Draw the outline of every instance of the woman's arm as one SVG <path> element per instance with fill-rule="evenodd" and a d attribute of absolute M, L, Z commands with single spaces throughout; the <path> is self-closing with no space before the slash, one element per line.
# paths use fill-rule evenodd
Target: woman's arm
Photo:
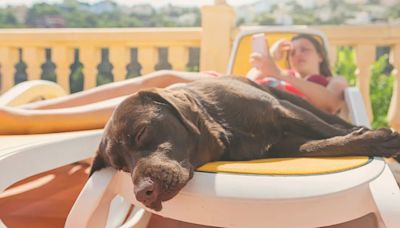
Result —
<path fill-rule="evenodd" d="M 266 77 L 273 77 L 279 80 L 285 81 L 289 83 L 296 88 L 305 95 L 305 99 L 318 108 L 327 112 L 332 113 L 337 113 L 343 103 L 344 99 L 343 93 L 345 89 L 348 85 L 346 81 L 343 77 L 332 77 L 327 87 L 324 87 L 316 83 L 304 80 L 304 79 L 288 75 L 286 71 L 279 68 L 276 63 L 273 59 L 269 52 L 266 52 L 262 55 L 257 53 L 253 53 L 250 58 L 250 61 L 253 66 L 257 68 L 259 73 L 257 77 L 253 78 L 253 80 L 260 80 Z"/>
<path fill-rule="evenodd" d="M 267 77 L 271 77 L 288 82 L 302 93 L 304 94 L 306 100 L 318 108 L 331 113 L 337 113 L 341 106 L 344 100 L 343 91 L 348 86 L 346 80 L 342 77 L 332 77 L 327 87 L 322 86 L 313 82 L 307 81 L 301 78 L 289 76 L 287 71 L 280 69 L 275 60 L 278 60 L 283 57 L 283 53 L 291 48 L 291 43 L 286 40 L 280 40 L 275 43 L 271 49 L 271 53 L 267 48 L 261 53 L 252 53 L 250 57 L 250 62 L 254 68 L 252 74 L 248 74 L 247 77 L 251 76 L 251 79 L 257 81 Z"/>
<path fill-rule="evenodd" d="M 327 87 L 311 82 L 307 81 L 303 79 L 291 76 L 286 76 L 281 74 L 276 76 L 277 79 L 286 81 L 295 87 L 302 92 L 305 96 L 306 100 L 315 106 L 327 112 L 334 114 L 340 109 L 344 101 L 344 89 L 348 86 L 347 82 L 344 78 L 339 76 L 331 78 Z"/>

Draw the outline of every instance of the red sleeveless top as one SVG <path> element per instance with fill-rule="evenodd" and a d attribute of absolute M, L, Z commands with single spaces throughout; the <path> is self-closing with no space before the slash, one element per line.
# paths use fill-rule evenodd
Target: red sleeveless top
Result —
<path fill-rule="evenodd" d="M 281 81 L 271 77 L 267 77 L 256 82 L 260 84 L 275 87 L 277 88 L 293 94 L 304 98 L 305 96 L 302 92 L 295 87 L 289 83 L 285 81 Z M 327 78 L 321 75 L 312 75 L 308 77 L 307 76 L 306 80 L 320 85 L 325 87 L 328 85 L 329 81 Z"/>
<path fill-rule="evenodd" d="M 278 80 L 272 77 L 267 77 L 256 81 L 258 84 L 263 85 L 275 87 L 277 88 L 304 98 L 305 96 L 302 92 L 289 83 L 285 81 Z M 316 75 L 311 75 L 306 78 L 305 80 L 318 84 L 325 87 L 329 84 L 329 82 L 328 78 L 322 75 L 314 74 Z M 222 76 L 223 74 L 213 71 L 205 71 L 206 74 L 217 77 Z M 290 76 L 295 76 L 295 71 L 291 70 L 287 70 Z"/>

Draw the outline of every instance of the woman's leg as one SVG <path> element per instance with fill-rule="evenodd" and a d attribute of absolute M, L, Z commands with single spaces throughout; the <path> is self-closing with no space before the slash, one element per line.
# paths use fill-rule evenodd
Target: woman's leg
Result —
<path fill-rule="evenodd" d="M 154 87 L 165 87 L 175 83 L 182 83 L 189 82 L 206 77 L 213 77 L 209 75 L 201 73 L 193 73 L 169 71 L 159 71 L 137 78 L 125 81 L 113 83 L 76 94 L 71 95 L 64 98 L 56 99 L 45 102 L 39 102 L 29 105 L 23 106 L 27 109 L 17 108 L 0 107 L 0 134 L 15 134 L 42 133 L 102 128 L 110 116 L 114 108 L 125 98 L 124 96 L 135 92 L 142 89 Z M 33 110 L 35 109 L 43 109 L 41 110 Z"/>
<path fill-rule="evenodd" d="M 175 83 L 182 83 L 189 82 L 206 77 L 212 77 L 209 75 L 204 73 L 192 72 L 183 72 L 167 70 L 162 70 L 135 78 L 112 83 L 66 96 L 45 101 L 41 101 L 25 105 L 19 106 L 20 108 L 29 109 L 54 109 L 72 107 L 89 104 L 92 103 L 121 96 L 129 95 L 139 90 L 152 87 L 157 87 L 162 88 Z"/>
<path fill-rule="evenodd" d="M 67 131 L 103 128 L 108 119 L 111 115 L 114 108 L 126 97 L 120 97 L 112 99 L 104 101 L 81 106 L 61 109 L 39 110 L 27 110 L 15 108 L 4 107 L 0 108 L 0 134 L 32 134 L 41 133 L 60 132 Z"/>

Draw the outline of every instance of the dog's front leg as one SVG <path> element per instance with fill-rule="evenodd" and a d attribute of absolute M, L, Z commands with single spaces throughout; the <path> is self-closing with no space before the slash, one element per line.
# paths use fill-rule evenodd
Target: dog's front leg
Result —
<path fill-rule="evenodd" d="M 315 140 L 307 142 L 300 146 L 297 156 L 306 157 L 331 156 L 373 156 L 392 157 L 400 154 L 400 134 L 389 129 L 381 128 L 383 129 L 373 130 L 364 129 L 355 131 L 347 135 L 334 137 L 322 140 Z"/>

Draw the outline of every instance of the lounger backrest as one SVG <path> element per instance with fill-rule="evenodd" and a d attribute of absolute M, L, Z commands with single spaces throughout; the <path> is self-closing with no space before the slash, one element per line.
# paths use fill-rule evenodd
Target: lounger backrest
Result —
<path fill-rule="evenodd" d="M 252 34 L 264 33 L 270 47 L 277 41 L 280 39 L 285 39 L 289 40 L 293 37 L 299 34 L 310 34 L 317 38 L 323 45 L 329 58 L 330 54 L 330 46 L 326 34 L 318 30 L 310 28 L 306 26 L 265 26 L 263 27 L 247 28 L 237 35 L 234 41 L 230 58 L 228 63 L 227 74 L 233 75 L 244 76 L 252 68 L 248 60 L 252 50 Z M 360 91 L 357 87 L 351 87 L 346 89 L 344 94 L 346 103 L 342 109 L 339 115 L 341 117 L 356 125 L 361 125 L 369 128 L 370 125 L 365 107 Z M 287 68 L 287 62 L 285 57 L 281 62 L 277 63 L 283 68 Z"/>

